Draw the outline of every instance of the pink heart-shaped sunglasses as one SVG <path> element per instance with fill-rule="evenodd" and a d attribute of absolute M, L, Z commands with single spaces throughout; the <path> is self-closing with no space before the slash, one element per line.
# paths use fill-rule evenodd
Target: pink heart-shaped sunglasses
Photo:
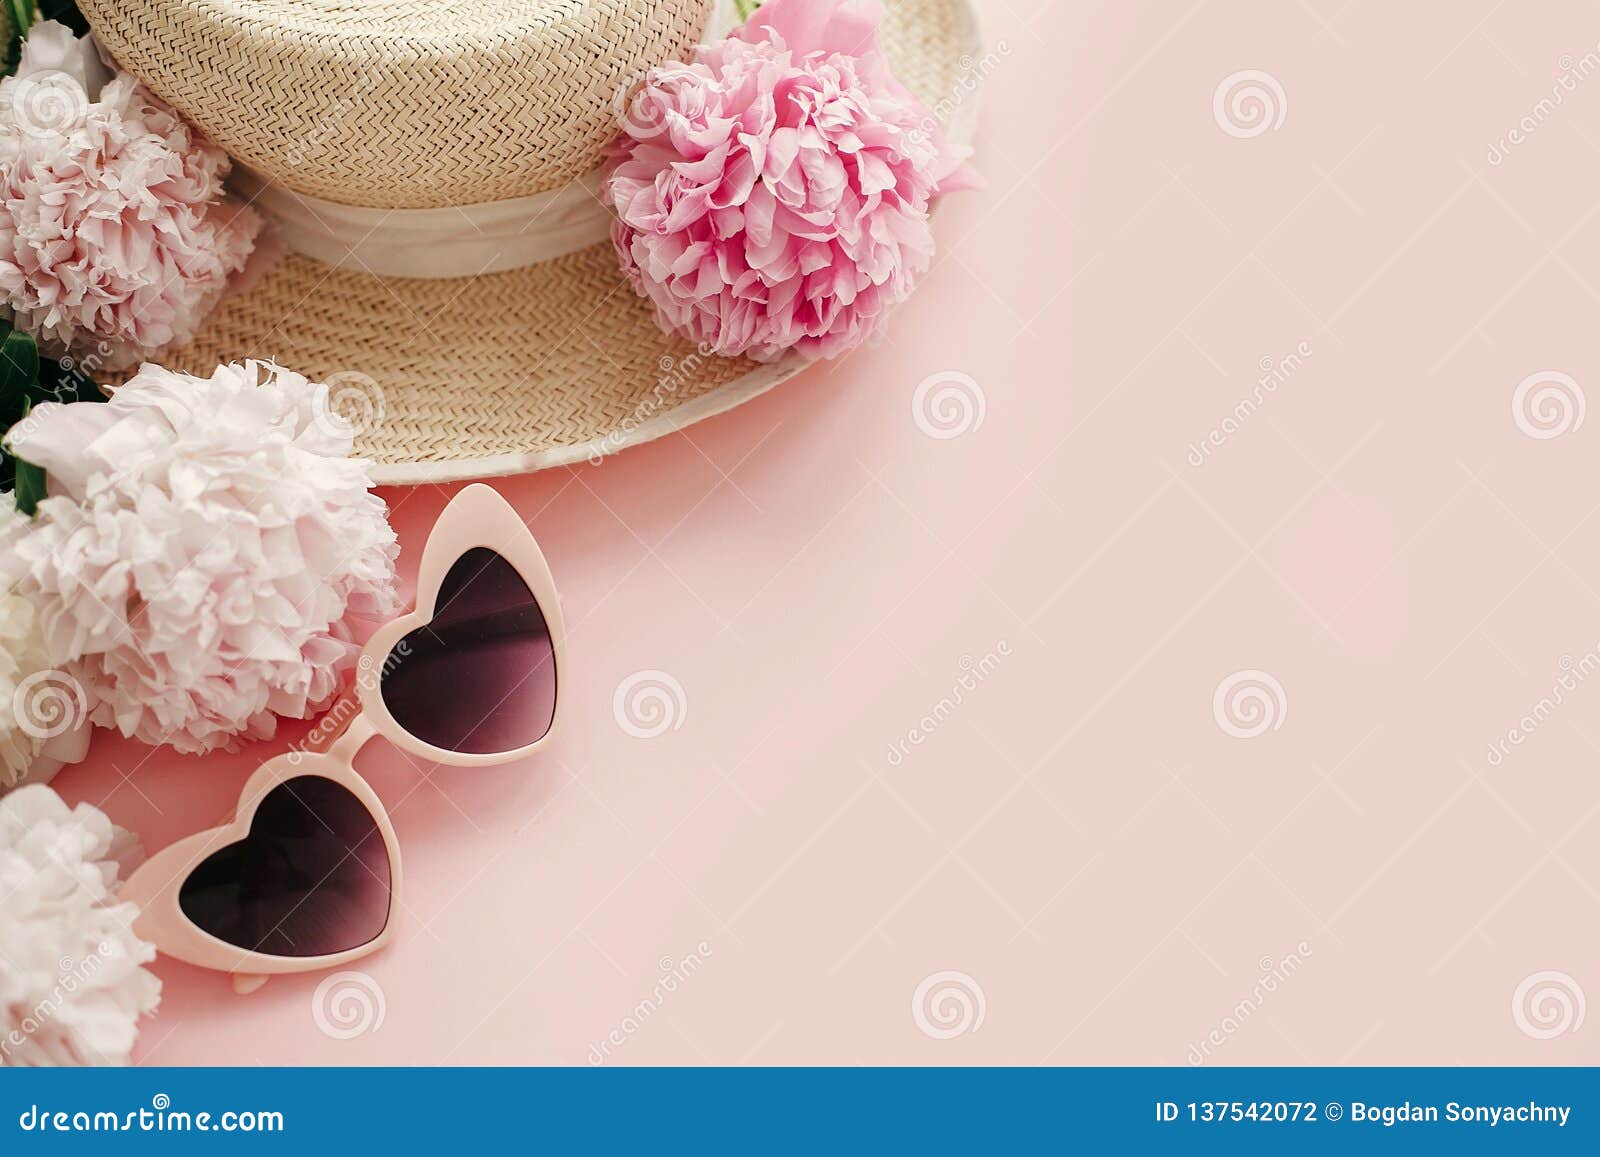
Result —
<path fill-rule="evenodd" d="M 354 768 L 354 756 L 374 734 L 433 762 L 478 767 L 512 761 L 542 748 L 554 734 L 564 636 L 560 606 L 548 566 L 532 535 L 513 509 L 490 487 L 478 483 L 464 488 L 445 508 L 423 548 L 415 610 L 378 630 L 362 650 L 356 686 L 360 709 L 326 752 L 281 754 L 262 765 L 244 785 L 232 822 L 179 840 L 138 867 L 119 896 L 140 906 L 135 932 L 172 957 L 232 974 L 237 992 L 254 991 L 271 975 L 333 968 L 377 951 L 392 939 L 401 883 L 400 855 L 392 823 L 378 796 Z"/>

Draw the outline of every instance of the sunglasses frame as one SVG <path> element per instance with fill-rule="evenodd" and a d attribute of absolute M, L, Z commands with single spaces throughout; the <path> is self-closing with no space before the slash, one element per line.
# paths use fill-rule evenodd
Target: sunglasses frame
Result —
<path fill-rule="evenodd" d="M 119 893 L 119 899 L 140 906 L 133 931 L 165 954 L 204 968 L 233 974 L 236 992 L 254 992 L 272 975 L 317 971 L 337 967 L 379 951 L 393 939 L 402 886 L 401 854 L 389 814 L 376 793 L 354 767 L 355 754 L 373 737 L 380 735 L 404 751 L 440 764 L 483 767 L 517 761 L 545 747 L 554 737 L 560 717 L 561 681 L 565 666 L 564 623 L 553 577 L 532 533 L 510 505 L 493 488 L 477 482 L 462 489 L 443 510 L 427 539 L 418 573 L 415 608 L 377 630 L 361 650 L 355 687 L 361 709 L 325 752 L 290 752 L 269 759 L 244 783 L 232 821 L 176 841 L 138 866 Z M 247 838 L 261 801 L 283 782 L 306 776 L 326 777 L 347 789 L 368 809 L 385 844 L 390 866 L 389 906 L 382 931 L 370 941 L 339 953 L 302 957 L 276 956 L 242 948 L 204 931 L 181 910 L 178 894 L 192 872 L 216 851 Z M 550 637 L 556 687 L 550 726 L 538 740 L 508 752 L 466 753 L 439 748 L 404 731 L 382 699 L 382 673 L 397 643 L 434 619 L 440 586 L 451 567 L 467 552 L 479 547 L 494 551 L 514 567 L 535 599 Z"/>

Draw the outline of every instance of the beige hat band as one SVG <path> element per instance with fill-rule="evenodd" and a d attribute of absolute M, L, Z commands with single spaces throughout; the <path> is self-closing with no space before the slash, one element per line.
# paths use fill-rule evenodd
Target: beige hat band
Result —
<path fill-rule="evenodd" d="M 275 224 L 279 239 L 289 250 L 336 267 L 347 262 L 375 276 L 432 279 L 462 278 L 529 267 L 575 253 L 608 238 L 613 216 L 599 195 L 600 172 L 591 172 L 564 185 L 532 195 L 470 204 L 423 208 L 391 208 L 350 205 L 297 192 L 236 162 L 232 183 L 237 193 Z M 713 0 L 700 40 L 708 43 L 726 36 L 740 21 L 733 0 Z M 619 87 L 613 102 L 619 117 L 631 83 Z"/>
<path fill-rule="evenodd" d="M 594 173 L 554 190 L 529 196 L 470 205 L 415 209 L 393 209 L 353 206 L 297 193 L 238 165 L 232 181 L 238 194 L 274 223 L 276 235 L 288 249 L 329 265 L 349 264 L 379 277 L 458 278 L 510 270 L 549 261 L 581 250 L 608 238 L 612 215 L 598 197 L 599 173 Z"/>

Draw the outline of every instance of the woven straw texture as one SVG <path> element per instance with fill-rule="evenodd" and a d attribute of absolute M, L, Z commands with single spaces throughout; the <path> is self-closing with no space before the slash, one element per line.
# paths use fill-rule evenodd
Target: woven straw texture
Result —
<path fill-rule="evenodd" d="M 612 103 L 621 86 L 655 63 L 683 57 L 705 28 L 714 0 L 83 0 L 80 6 L 104 48 L 234 157 L 298 192 L 349 204 L 388 208 L 443 206 L 513 198 L 553 189 L 597 167 L 600 149 L 616 130 Z"/>
<path fill-rule="evenodd" d="M 354 263 L 334 267 L 292 253 L 283 257 L 246 290 L 226 298 L 191 345 L 161 356 L 169 367 L 206 375 L 220 362 L 266 357 L 330 384 L 335 404 L 358 425 L 357 451 L 377 462 L 380 481 L 399 483 L 513 473 L 602 454 L 662 434 L 743 400 L 804 368 L 798 360 L 771 366 L 701 354 L 693 345 L 663 334 L 626 282 L 609 241 L 543 264 L 478 277 L 434 280 L 374 277 Z M 976 27 L 966 0 L 886 0 L 882 40 L 898 76 L 931 109 L 950 97 L 977 48 Z M 167 0 L 141 0 L 133 8 L 167 8 Z M 103 2 L 86 4 L 98 30 Z M 963 138 L 969 118 L 960 115 L 951 135 Z M 259 107 L 239 92 L 240 104 Z"/>

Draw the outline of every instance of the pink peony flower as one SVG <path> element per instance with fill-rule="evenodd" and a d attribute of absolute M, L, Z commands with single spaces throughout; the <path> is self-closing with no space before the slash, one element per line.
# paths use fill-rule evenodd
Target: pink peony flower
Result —
<path fill-rule="evenodd" d="M 692 61 L 653 68 L 623 110 L 623 135 L 610 147 L 603 193 L 618 215 L 611 236 L 634 290 L 652 302 L 659 325 L 722 353 L 771 361 L 792 348 L 809 357 L 830 357 L 854 347 L 880 330 L 890 309 L 905 298 L 934 253 L 928 210 L 935 194 L 967 183 L 961 155 L 944 141 L 932 117 L 891 74 L 875 39 L 881 12 L 875 0 L 771 0 L 726 40 L 697 48 Z"/>
<path fill-rule="evenodd" d="M 16 453 L 47 470 L 51 490 L 34 519 L 0 524 L 0 587 L 11 582 L 36 610 L 47 659 L 85 689 L 94 722 L 146 742 L 198 753 L 273 734 L 276 716 L 308 718 L 333 698 L 358 656 L 350 616 L 380 616 L 394 611 L 396 541 L 382 500 L 370 492 L 370 463 L 350 457 L 353 429 L 330 409 L 327 389 L 272 364 L 221 365 L 208 380 L 145 365 L 104 403 L 40 404 L 7 435 Z"/>
<path fill-rule="evenodd" d="M 173 110 L 125 73 L 107 81 L 89 39 L 79 41 L 62 25 L 46 21 L 30 30 L 16 74 L 0 83 L 0 305 L 52 355 L 75 351 L 95 369 L 118 370 L 188 338 L 250 255 L 262 222 L 253 211 L 223 197 L 223 182 L 231 168 L 226 154 L 197 135 Z"/>

